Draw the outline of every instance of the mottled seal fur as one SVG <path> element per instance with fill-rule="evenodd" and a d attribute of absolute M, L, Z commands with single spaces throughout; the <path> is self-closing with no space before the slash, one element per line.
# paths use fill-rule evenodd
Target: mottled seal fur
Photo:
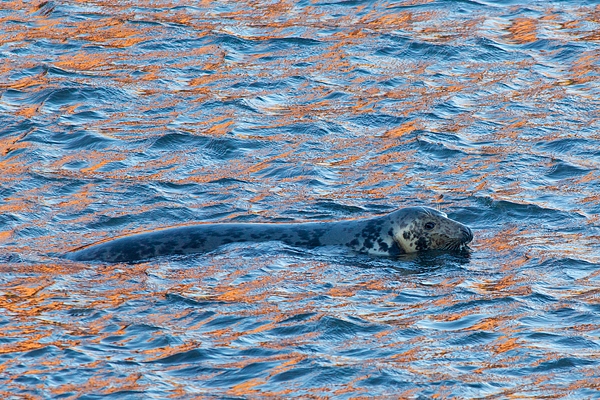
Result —
<path fill-rule="evenodd" d="M 228 243 L 278 241 L 292 246 L 310 248 L 321 246 L 344 246 L 356 252 L 382 256 L 394 256 L 402 254 L 435 249 L 450 250 L 459 250 L 473 239 L 472 231 L 466 226 L 448 218 L 446 214 L 428 207 L 411 207 L 397 210 L 386 215 L 365 219 L 324 222 L 289 223 L 214 223 L 175 227 L 120 237 L 79 248 L 67 254 L 68 259 L 79 261 L 130 262 L 142 261 L 157 256 L 190 254 L 210 251 Z"/>

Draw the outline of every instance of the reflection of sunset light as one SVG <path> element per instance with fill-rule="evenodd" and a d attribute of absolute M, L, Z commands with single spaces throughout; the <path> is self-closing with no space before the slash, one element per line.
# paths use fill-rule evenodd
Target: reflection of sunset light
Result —
<path fill-rule="evenodd" d="M 1 397 L 21 396 L 38 389 L 38 397 L 121 394 L 154 390 L 154 379 L 164 386 L 164 397 L 218 394 L 245 397 L 327 396 L 436 397 L 475 397 L 475 392 L 454 392 L 451 383 L 490 390 L 478 396 L 575 396 L 596 391 L 599 288 L 598 140 L 599 6 L 534 4 L 507 6 L 477 2 L 398 1 L 393 3 L 260 1 L 217 2 L 77 0 L 73 1 L 4 1 L 0 7 L 0 118 L 0 277 Z M 462 263 L 444 259 L 441 267 L 416 260 L 375 260 L 307 252 L 287 247 L 235 247 L 187 259 L 161 259 L 131 266 L 67 262 L 60 255 L 76 247 L 119 235 L 202 221 L 305 221 L 363 217 L 400 207 L 434 203 L 449 214 L 456 213 L 476 229 L 470 258 Z M 225 376 L 237 379 L 235 384 L 207 387 Z M 523 382 L 509 378 L 515 370 Z M 559 369 L 564 381 L 553 380 Z"/>

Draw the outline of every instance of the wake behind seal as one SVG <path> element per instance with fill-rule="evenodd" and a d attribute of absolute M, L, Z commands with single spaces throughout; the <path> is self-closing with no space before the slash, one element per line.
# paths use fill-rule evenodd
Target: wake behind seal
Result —
<path fill-rule="evenodd" d="M 472 231 L 467 226 L 448 218 L 446 214 L 428 207 L 408 207 L 377 217 L 362 219 L 322 222 L 284 223 L 212 223 L 175 227 L 118 237 L 78 248 L 66 254 L 66 258 L 76 261 L 127 262 L 134 263 L 160 256 L 181 255 L 208 252 L 230 243 L 279 241 L 291 246 L 309 248 L 321 246 L 342 246 L 359 253 L 390 257 L 403 254 L 433 250 L 458 250 L 464 248 L 473 238 Z"/>

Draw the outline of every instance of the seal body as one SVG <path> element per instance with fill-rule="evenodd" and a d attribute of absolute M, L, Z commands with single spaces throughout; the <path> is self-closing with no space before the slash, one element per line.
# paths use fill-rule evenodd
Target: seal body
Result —
<path fill-rule="evenodd" d="M 65 256 L 74 261 L 136 262 L 158 256 L 191 254 L 210 251 L 226 244 L 241 242 L 253 242 L 280 241 L 286 244 L 297 247 L 313 248 L 319 246 L 344 246 L 356 252 L 382 256 L 391 256 L 433 249 L 458 250 L 471 241 L 473 237 L 471 230 L 467 226 L 448 218 L 446 214 L 428 207 L 412 207 L 397 210 L 386 215 L 365 219 L 323 222 L 289 223 L 209 223 L 170 228 L 119 237 L 76 249 Z"/>

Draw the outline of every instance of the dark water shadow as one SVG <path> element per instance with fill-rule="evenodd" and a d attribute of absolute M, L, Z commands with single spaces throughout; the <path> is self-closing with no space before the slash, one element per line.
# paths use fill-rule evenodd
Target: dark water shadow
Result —
<path fill-rule="evenodd" d="M 468 265 L 471 261 L 472 250 L 468 249 L 457 251 L 430 251 L 421 253 L 405 254 L 395 257 L 384 257 L 353 253 L 343 249 L 326 247 L 308 250 L 284 246 L 286 247 L 282 249 L 286 254 L 293 256 L 345 267 L 364 269 L 387 270 L 391 273 L 403 275 L 412 275 L 428 273 L 443 268 L 454 268 Z"/>

